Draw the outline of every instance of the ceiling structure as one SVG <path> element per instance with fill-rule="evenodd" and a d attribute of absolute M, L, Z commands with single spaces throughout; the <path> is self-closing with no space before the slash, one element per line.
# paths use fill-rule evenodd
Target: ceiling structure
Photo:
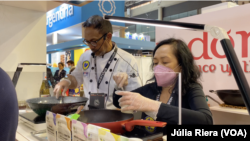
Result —
<path fill-rule="evenodd" d="M 47 0 L 49 1 L 21 1 L 18 0 L 14 1 L 0 1 L 0 5 L 4 5 L 9 6 L 20 8 L 32 10 L 37 11 L 43 12 L 47 12 L 61 5 L 62 3 L 54 1 L 50 0 L 52 1 Z"/>
<path fill-rule="evenodd" d="M 60 0 L 62 1 L 58 1 L 58 2 L 70 4 L 76 6 L 81 7 L 95 0 L 80 0 L 76 1 L 68 0 Z"/>
<path fill-rule="evenodd" d="M 93 1 L 94 0 L 88 1 L 83 1 L 75 2 L 67 0 L 63 0 L 55 1 L 51 0 L 43 1 L 25 1 L 17 0 L 15 1 L 0 1 L 0 5 L 4 5 L 21 8 L 32 10 L 36 11 L 45 12 L 45 13 L 59 6 L 64 3 L 69 3 L 73 5 L 80 6 L 86 5 L 87 4 Z M 63 43 L 71 41 L 78 40 L 82 39 L 82 23 L 78 24 L 55 32 L 58 34 L 58 43 Z M 125 2 L 125 9 L 127 8 L 131 8 L 135 6 L 137 6 L 150 1 L 156 1 L 154 0 L 146 0 L 148 1 L 139 0 L 135 1 L 127 0 Z M 52 45 L 52 35 L 53 33 L 47 35 L 47 46 L 50 45 Z M 113 26 L 113 32 L 118 31 L 121 29 L 117 26 Z"/>

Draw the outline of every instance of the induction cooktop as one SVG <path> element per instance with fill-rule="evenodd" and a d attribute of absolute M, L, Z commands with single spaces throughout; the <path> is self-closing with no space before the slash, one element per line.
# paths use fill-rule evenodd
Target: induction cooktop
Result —
<path fill-rule="evenodd" d="M 34 112 L 28 112 L 30 113 L 25 113 L 19 114 L 19 116 L 29 121 L 30 122 L 34 123 L 35 124 L 41 124 L 47 122 L 45 120 L 45 116 L 40 116 L 38 115 Z"/>
<path fill-rule="evenodd" d="M 30 128 L 35 131 L 39 132 L 40 131 L 46 130 L 46 126 L 45 115 L 44 117 L 40 116 L 39 117 L 36 113 L 32 112 L 29 112 L 25 113 L 20 113 L 19 116 L 19 123 L 25 125 L 25 126 Z"/>

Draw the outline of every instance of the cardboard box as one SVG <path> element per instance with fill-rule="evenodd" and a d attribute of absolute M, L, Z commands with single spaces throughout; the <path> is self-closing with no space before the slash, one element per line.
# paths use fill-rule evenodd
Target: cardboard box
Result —
<path fill-rule="evenodd" d="M 56 115 L 56 119 L 57 135 L 57 141 L 71 141 L 72 139 L 71 126 L 71 122 L 70 118 L 67 117 L 59 114 Z"/>
<path fill-rule="evenodd" d="M 72 120 L 72 141 L 87 141 L 88 135 L 87 136 L 87 131 L 88 125 L 84 123 L 80 122 L 76 120 Z"/>
<path fill-rule="evenodd" d="M 57 135 L 56 120 L 56 114 L 49 111 L 47 111 L 46 114 L 46 129 L 48 140 L 49 141 L 56 141 Z"/>

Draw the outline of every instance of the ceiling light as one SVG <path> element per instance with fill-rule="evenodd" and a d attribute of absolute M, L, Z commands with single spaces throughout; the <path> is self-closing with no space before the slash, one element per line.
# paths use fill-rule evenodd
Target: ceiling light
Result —
<path fill-rule="evenodd" d="M 128 23 L 133 24 L 137 24 L 149 26 L 153 26 L 164 27 L 171 28 L 184 29 L 199 30 L 203 31 L 204 29 L 204 24 L 198 24 L 188 23 L 174 22 L 164 21 L 156 20 L 142 19 L 134 18 L 120 17 L 114 16 L 104 15 L 104 19 L 115 22 Z"/>

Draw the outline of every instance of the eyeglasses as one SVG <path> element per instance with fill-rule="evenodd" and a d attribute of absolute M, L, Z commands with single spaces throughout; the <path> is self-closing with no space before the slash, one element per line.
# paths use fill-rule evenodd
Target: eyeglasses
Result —
<path fill-rule="evenodd" d="M 101 40 L 101 39 L 107 35 L 108 34 L 104 34 L 102 37 L 95 41 L 90 41 L 92 42 L 86 41 L 84 38 L 83 43 L 86 44 L 88 47 L 90 44 L 95 47 L 96 45 L 97 47 L 97 42 Z"/>

